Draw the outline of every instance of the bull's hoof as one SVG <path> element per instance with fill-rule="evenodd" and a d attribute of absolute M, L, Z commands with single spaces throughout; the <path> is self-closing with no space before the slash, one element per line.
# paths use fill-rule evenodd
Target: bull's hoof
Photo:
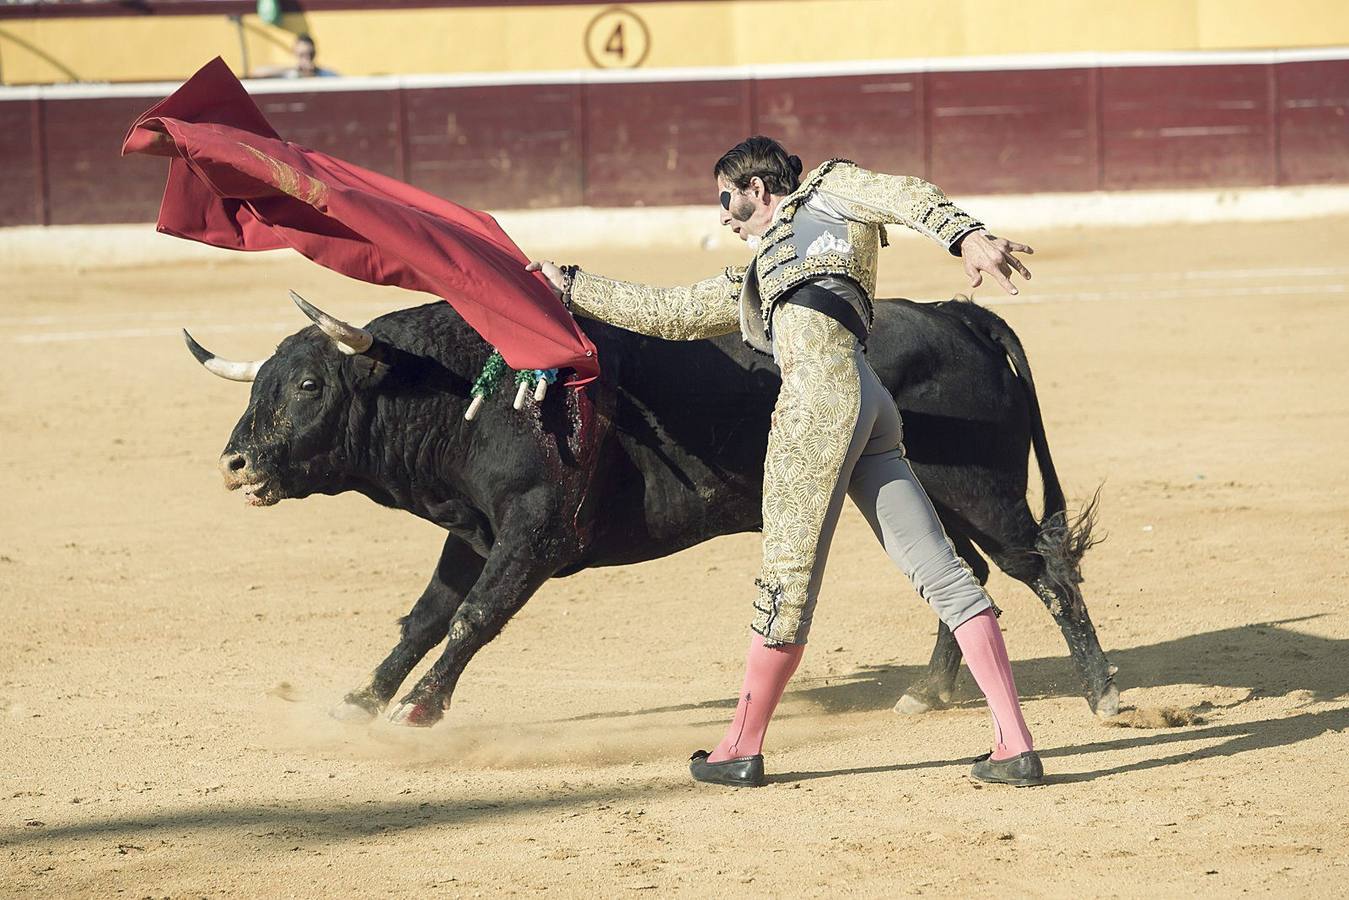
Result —
<path fill-rule="evenodd" d="M 904 693 L 892 709 L 896 714 L 906 716 L 922 714 L 940 706 L 930 699 L 908 693 Z"/>
<path fill-rule="evenodd" d="M 406 727 L 430 727 L 438 723 L 443 716 L 443 712 L 438 703 L 423 701 L 403 701 L 393 708 L 388 715 L 389 721 L 393 724 Z"/>
<path fill-rule="evenodd" d="M 911 684 L 892 710 L 898 715 L 915 715 L 946 707 L 951 699 L 953 691 L 950 687 L 942 687 L 937 679 L 923 678 Z"/>
<path fill-rule="evenodd" d="M 328 710 L 330 717 L 339 721 L 350 722 L 368 722 L 377 716 L 382 709 L 383 705 L 377 697 L 368 689 L 353 691 L 345 696 L 342 703 Z"/>
<path fill-rule="evenodd" d="M 349 700 L 344 700 L 343 702 L 329 709 L 329 716 L 333 719 L 343 722 L 362 723 L 371 721 L 377 716 L 377 711 L 373 711 L 362 705 L 353 703 Z"/>
<path fill-rule="evenodd" d="M 1094 712 L 1100 719 L 1109 719 L 1119 714 L 1120 706 L 1120 692 L 1116 685 L 1111 682 L 1092 706 Z"/>

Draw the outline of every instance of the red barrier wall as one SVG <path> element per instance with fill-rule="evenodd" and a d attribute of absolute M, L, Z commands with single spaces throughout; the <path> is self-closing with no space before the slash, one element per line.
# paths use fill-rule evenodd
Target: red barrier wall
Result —
<path fill-rule="evenodd" d="M 580 85 L 529 85 L 409 90 L 402 92 L 406 162 L 405 168 L 393 174 L 431 192 L 475 208 L 506 208 L 512 206 L 561 207 L 583 205 L 582 94 Z"/>
<path fill-rule="evenodd" d="M 1102 70 L 1102 137 L 1105 154 L 1103 186 L 1110 189 L 1145 187 L 1183 187 L 1205 184 L 1217 187 L 1276 183 L 1273 155 L 1276 113 L 1271 104 L 1271 67 L 1198 67 L 1180 72 L 1172 67 L 1109 69 Z"/>
<path fill-rule="evenodd" d="M 120 142 L 131 122 L 150 105 L 140 98 L 108 98 L 41 101 L 44 126 L 45 155 L 42 159 L 48 188 L 46 200 L 48 224 L 91 224 L 153 220 L 163 190 L 166 173 L 165 160 L 149 157 L 119 158 Z"/>
<path fill-rule="evenodd" d="M 40 142 L 43 132 L 39 119 L 43 109 L 36 101 L 0 103 L 0 160 L 4 161 L 5 175 L 0 180 L 0 224 L 43 223 L 43 196 L 45 192 L 43 172 L 39 162 L 44 152 Z"/>
<path fill-rule="evenodd" d="M 962 72 L 936 73 L 926 76 L 930 134 L 929 179 L 951 192 L 970 193 L 1020 192 L 1027 183 L 1039 190 L 1078 191 L 1096 189 L 1100 180 L 1093 115 L 1096 70 L 1063 69 L 1010 72 Z"/>
<path fill-rule="evenodd" d="M 754 82 L 754 122 L 748 131 L 774 136 L 809 165 L 837 156 L 851 158 L 881 172 L 927 173 L 928 122 L 925 113 L 924 76 L 916 74 L 893 74 L 885 75 L 818 78 L 768 79 Z M 715 155 L 704 168 L 710 171 Z M 859 127 L 859 123 L 872 123 L 870 127 Z M 733 145 L 728 143 L 718 154 Z"/>
<path fill-rule="evenodd" d="M 1341 60 L 1279 67 L 1274 74 L 1278 107 L 1278 123 L 1276 147 L 1278 179 L 1282 183 L 1301 183 L 1349 181 L 1349 65 Z"/>
<path fill-rule="evenodd" d="M 1349 59 L 1308 62 L 944 72 L 723 80 L 389 88 L 261 94 L 257 102 L 282 135 L 477 208 L 655 205 L 712 203 L 711 167 L 720 153 L 751 132 L 777 136 L 809 165 L 840 155 L 877 170 L 925 176 L 953 194 L 1238 186 L 1349 182 Z M 165 177 L 163 160 L 116 156 L 126 127 L 158 96 L 0 100 L 0 146 L 7 174 L 0 182 L 0 225 L 152 221 Z"/>
<path fill-rule="evenodd" d="M 584 195 L 587 206 L 651 206 L 693 204 L 716 201 L 712 167 L 721 154 L 753 130 L 750 81 L 676 82 L 591 85 L 585 89 L 585 128 Z"/>

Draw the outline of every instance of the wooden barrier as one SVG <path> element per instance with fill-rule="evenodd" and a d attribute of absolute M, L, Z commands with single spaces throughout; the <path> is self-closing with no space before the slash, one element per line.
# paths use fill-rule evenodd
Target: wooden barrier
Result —
<path fill-rule="evenodd" d="M 741 74 L 695 80 L 649 73 L 630 80 L 558 77 L 534 83 L 446 83 L 391 79 L 268 84 L 255 97 L 281 135 L 474 207 L 490 209 L 590 206 L 658 206 L 715 202 L 710 170 L 719 154 L 752 132 L 776 136 L 810 165 L 832 156 L 846 156 L 877 170 L 925 176 L 954 194 L 1349 183 L 1349 60 L 1345 58 L 1188 64 L 788 75 Z M 134 222 L 153 220 L 164 179 L 163 160 L 117 156 L 128 123 L 172 86 L 0 90 L 0 148 L 7 170 L 0 182 L 0 225 Z"/>

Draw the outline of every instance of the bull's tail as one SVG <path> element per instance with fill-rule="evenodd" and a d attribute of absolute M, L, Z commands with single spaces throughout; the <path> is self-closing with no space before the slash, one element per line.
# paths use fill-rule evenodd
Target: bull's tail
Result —
<path fill-rule="evenodd" d="M 1009 325 L 994 313 L 971 302 L 957 302 L 950 307 L 974 333 L 998 346 L 1011 364 L 1025 392 L 1030 419 L 1031 440 L 1043 482 L 1044 508 L 1033 547 L 1025 550 L 1042 562 L 1038 572 L 1027 581 L 1060 625 L 1084 684 L 1088 703 L 1100 717 L 1115 716 L 1119 707 L 1119 691 L 1114 682 L 1115 671 L 1102 651 L 1080 589 L 1082 555 L 1099 540 L 1092 537 L 1100 489 L 1076 516 L 1069 517 L 1064 494 L 1050 453 L 1032 373 L 1021 342 Z"/>
<path fill-rule="evenodd" d="M 1064 493 L 1050 452 L 1032 372 L 1022 343 L 1011 327 L 999 315 L 958 294 L 950 307 L 972 331 L 999 347 L 1010 362 L 1024 390 L 1030 416 L 1031 441 L 1042 479 L 1043 509 L 1035 552 L 1045 560 L 1046 575 L 1057 583 L 1075 585 L 1081 581 L 1080 562 L 1085 552 L 1099 540 L 1093 539 L 1092 532 L 1096 522 L 1100 488 L 1077 515 L 1069 517 Z"/>

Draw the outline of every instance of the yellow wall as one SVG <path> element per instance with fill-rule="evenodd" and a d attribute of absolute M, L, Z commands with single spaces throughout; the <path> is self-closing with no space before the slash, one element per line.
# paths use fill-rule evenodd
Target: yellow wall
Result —
<path fill-rule="evenodd" d="M 1133 0 L 1113 4 L 1094 0 L 820 0 L 723 0 L 640 4 L 626 8 L 646 22 L 651 46 L 643 67 L 714 66 L 922 57 L 1088 51 L 1286 48 L 1349 45 L 1349 0 Z M 292 32 L 309 31 L 319 43 L 319 63 L 349 75 L 478 72 L 592 68 L 584 48 L 587 25 L 610 4 L 523 6 L 311 13 L 286 17 L 285 30 L 244 17 L 246 39 L 253 66 L 287 63 Z M 0 81 L 7 84 L 77 81 L 181 80 L 216 54 L 240 70 L 241 54 L 237 27 L 224 16 L 135 16 L 123 18 L 0 20 Z"/>

